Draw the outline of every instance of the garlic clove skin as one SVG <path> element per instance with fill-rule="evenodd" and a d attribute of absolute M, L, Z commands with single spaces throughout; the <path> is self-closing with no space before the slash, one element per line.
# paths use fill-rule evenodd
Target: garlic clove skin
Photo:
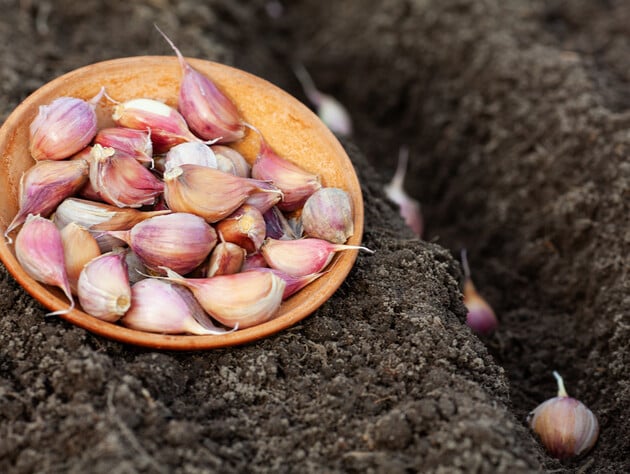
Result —
<path fill-rule="evenodd" d="M 69 159 L 73 161 L 78 160 L 85 160 L 88 165 L 88 178 L 84 185 L 77 191 L 76 195 L 88 200 L 97 201 L 104 201 L 100 195 L 94 188 L 89 180 L 89 166 L 91 154 L 92 146 L 87 146 Z"/>
<path fill-rule="evenodd" d="M 92 260 L 85 265 L 79 277 L 77 288 L 80 303 L 85 312 L 103 321 L 114 322 L 120 319 L 130 307 L 131 299 L 131 291 L 124 251 L 114 251 L 102 255 Z"/>
<path fill-rule="evenodd" d="M 498 321 L 495 313 L 492 308 L 482 296 L 478 292 L 471 278 L 466 249 L 462 249 L 461 254 L 462 265 L 464 272 L 464 284 L 463 293 L 464 303 L 468 311 L 466 319 L 466 323 L 475 333 L 483 335 L 488 335 L 495 331 L 498 325 Z"/>
<path fill-rule="evenodd" d="M 266 232 L 266 224 L 262 214 L 258 209 L 245 203 L 230 215 L 220 221 L 216 225 L 216 229 L 225 241 L 234 243 L 246 250 L 248 254 L 256 253 L 260 248 L 265 238 Z"/>
<path fill-rule="evenodd" d="M 227 143 L 239 140 L 245 136 L 245 129 L 236 105 L 220 90 L 213 81 L 193 68 L 184 58 L 179 50 L 174 44 L 160 29 L 156 27 L 175 52 L 178 58 L 182 71 L 182 78 L 179 95 L 178 108 L 193 132 L 198 136 L 206 140 L 211 140 L 217 138 L 219 143 Z"/>
<path fill-rule="evenodd" d="M 268 268 L 259 268 L 260 271 L 268 271 L 273 273 L 284 280 L 286 285 L 283 295 L 283 301 L 287 299 L 312 282 L 323 276 L 327 272 L 322 272 L 300 276 L 293 276 L 276 269 Z"/>
<path fill-rule="evenodd" d="M 22 228 L 16 237 L 15 246 L 16 257 L 22 267 L 28 275 L 40 282 L 61 288 L 71 303 L 69 309 L 48 313 L 49 316 L 65 314 L 74 309 L 75 304 L 73 299 L 64 261 L 64 251 L 60 233 L 56 226 L 50 220 L 37 215 L 29 214 Z"/>
<path fill-rule="evenodd" d="M 97 144 L 91 150 L 89 178 L 93 187 L 103 200 L 118 207 L 139 207 L 153 204 L 157 197 L 164 191 L 164 184 L 134 158 L 129 155 L 117 151 L 111 147 L 105 148 Z"/>
<path fill-rule="evenodd" d="M 238 273 L 241 269 L 246 257 L 246 250 L 238 245 L 231 242 L 220 242 L 214 249 L 211 254 L 207 270 L 206 276 L 209 277 L 221 275 L 225 275 Z"/>
<path fill-rule="evenodd" d="M 211 147 L 218 160 L 224 159 L 228 161 L 232 164 L 231 169 L 234 171 L 231 173 L 244 178 L 251 178 L 251 166 L 243 156 L 242 154 L 230 147 L 222 145 L 212 145 Z M 219 165 L 219 169 L 224 170 Z"/>
<path fill-rule="evenodd" d="M 70 286 L 72 290 L 73 294 L 77 294 L 77 285 L 80 274 L 84 266 L 93 259 L 101 255 L 101 252 L 98 243 L 88 230 L 72 221 L 62 229 L 60 233 L 64 252 L 64 260 Z"/>
<path fill-rule="evenodd" d="M 97 117 L 95 111 L 96 104 L 105 92 L 103 87 L 98 94 L 89 101 L 71 97 L 61 97 L 46 105 L 40 106 L 38 114 L 30 126 L 29 145 L 29 151 L 35 160 L 61 160 L 69 157 L 76 153 L 89 144 L 97 132 Z"/>
<path fill-rule="evenodd" d="M 299 238 L 299 236 L 295 235 L 294 230 L 282 212 L 275 206 L 274 206 L 263 214 L 266 225 L 266 236 L 278 240 L 293 240 Z"/>
<path fill-rule="evenodd" d="M 23 223 L 29 214 L 38 214 L 46 218 L 64 199 L 78 191 L 87 181 L 88 163 L 84 160 L 76 160 L 74 161 L 40 161 L 24 172 L 20 180 L 19 193 L 19 200 L 20 206 L 19 211 L 5 231 L 4 236 L 10 241 L 8 237 L 9 233 Z"/>
<path fill-rule="evenodd" d="M 284 196 L 282 192 L 274 185 L 270 182 L 264 181 L 258 181 L 260 184 L 260 190 L 252 192 L 247 198 L 245 202 L 247 204 L 255 207 L 263 214 L 273 207 L 280 203 Z"/>
<path fill-rule="evenodd" d="M 218 169 L 218 163 L 217 158 L 211 148 L 203 143 L 191 142 L 187 142 L 175 146 L 167 152 L 164 162 L 164 171 L 166 172 L 174 168 L 184 164 L 193 164 Z"/>
<path fill-rule="evenodd" d="M 373 251 L 361 246 L 334 244 L 321 239 L 311 238 L 305 238 L 297 240 L 279 240 L 267 238 L 261 248 L 261 252 L 270 267 L 296 277 L 322 272 L 330 262 L 336 252 L 353 249 L 358 249 L 373 253 Z"/>
<path fill-rule="evenodd" d="M 165 189 L 164 194 L 168 207 L 174 211 L 192 213 L 202 217 L 211 223 L 216 222 L 228 216 L 244 203 L 247 198 L 255 191 L 277 193 L 277 189 L 259 181 L 235 176 L 207 167 L 196 165 L 187 164 L 173 168 L 164 174 Z"/>
<path fill-rule="evenodd" d="M 404 190 L 404 183 L 408 160 L 408 148 L 402 147 L 399 153 L 399 158 L 396 171 L 390 183 L 385 186 L 384 191 L 389 200 L 390 200 L 399 206 L 399 211 L 405 222 L 417 236 L 421 238 L 424 230 L 424 223 L 420 203 L 416 200 L 410 197 Z"/>
<path fill-rule="evenodd" d="M 133 157 L 138 161 L 144 164 L 154 165 L 153 158 L 153 147 L 151 139 L 151 130 L 140 130 L 122 127 L 112 127 L 99 130 L 94 139 L 94 143 L 102 146 L 105 148 L 110 147 Z"/>
<path fill-rule="evenodd" d="M 255 270 L 229 275 L 224 275 L 201 279 L 191 279 L 185 278 L 173 272 L 169 269 L 165 269 L 168 275 L 167 280 L 180 284 L 190 289 L 205 311 L 218 321 L 228 327 L 243 329 L 263 323 L 273 318 L 279 309 L 286 284 L 281 278 L 270 272 Z"/>
<path fill-rule="evenodd" d="M 551 455 L 559 459 L 566 459 L 578 456 L 590 450 L 596 442 L 599 434 L 599 426 L 596 416 L 581 402 L 567 395 L 562 378 L 554 370 L 553 374 L 558 383 L 558 396 L 545 401 L 533 410 L 528 416 L 528 423 L 531 429 L 536 433 L 547 450 Z"/>
<path fill-rule="evenodd" d="M 323 239 L 334 243 L 341 244 L 345 243 L 354 232 L 352 203 L 347 192 L 341 189 L 335 188 L 321 188 L 311 195 L 307 200 L 302 211 L 301 219 L 304 231 L 307 236 Z"/>
<path fill-rule="evenodd" d="M 127 267 L 127 271 L 130 284 L 131 286 L 138 282 L 147 278 L 147 275 L 150 271 L 139 258 L 136 253 L 129 248 L 125 249 L 125 260 Z"/>
<path fill-rule="evenodd" d="M 121 324 L 129 328 L 143 331 L 167 334 L 221 335 L 232 331 L 217 326 L 212 322 L 189 290 L 179 285 L 149 278 L 134 284 L 131 289 L 131 307 L 120 320 Z"/>

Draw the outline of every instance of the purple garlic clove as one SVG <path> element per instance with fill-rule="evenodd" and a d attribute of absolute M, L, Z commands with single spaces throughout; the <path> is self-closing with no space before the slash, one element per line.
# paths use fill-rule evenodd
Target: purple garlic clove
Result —
<path fill-rule="evenodd" d="M 341 189 L 335 188 L 321 188 L 310 196 L 307 200 L 304 206 L 301 217 L 305 234 L 312 237 L 326 240 L 333 243 L 341 244 L 345 243 L 354 232 L 352 203 L 347 192 Z"/>

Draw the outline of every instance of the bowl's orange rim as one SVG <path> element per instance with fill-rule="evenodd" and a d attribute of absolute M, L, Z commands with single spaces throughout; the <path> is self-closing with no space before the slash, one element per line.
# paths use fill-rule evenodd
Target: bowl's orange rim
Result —
<path fill-rule="evenodd" d="M 343 283 L 350 272 L 358 255 L 358 250 L 347 250 L 336 256 L 329 268 L 335 267 L 338 278 L 331 281 L 324 276 L 310 285 L 319 284 L 318 298 L 305 301 L 302 305 L 278 317 L 260 325 L 220 335 L 170 335 L 145 332 L 126 328 L 122 326 L 100 320 L 76 309 L 59 316 L 64 320 L 91 332 L 119 342 L 156 349 L 177 350 L 195 350 L 219 348 L 249 343 L 271 335 L 290 327 L 310 315 L 329 299 Z M 53 89 L 82 76 L 95 68 L 104 68 L 142 61 L 160 62 L 177 60 L 170 56 L 139 56 L 104 61 L 91 64 L 69 72 L 47 83 L 31 94 L 15 108 L 0 128 L 0 149 L 5 149 L 5 143 L 11 139 L 10 132 L 18 126 L 18 118 L 30 108 L 40 103 L 39 98 L 49 89 Z M 0 238 L 0 259 L 13 277 L 25 290 L 45 307 L 54 311 L 67 308 L 69 303 L 60 291 L 37 282 L 25 272 L 9 248 L 5 238 Z M 353 166 L 347 154 L 335 136 L 327 127 L 323 126 L 322 133 L 343 160 L 344 167 L 352 172 L 350 178 L 356 194 L 352 197 L 355 203 L 354 234 L 347 243 L 351 245 L 360 245 L 363 233 L 364 217 L 363 201 L 360 184 Z M 214 67 L 226 68 L 264 86 L 274 88 L 275 92 L 296 104 L 318 121 L 320 120 L 311 110 L 289 94 L 266 80 L 236 68 L 207 60 L 189 59 L 193 63 L 201 64 L 206 63 Z M 5 225 L 0 225 L 3 232 Z"/>

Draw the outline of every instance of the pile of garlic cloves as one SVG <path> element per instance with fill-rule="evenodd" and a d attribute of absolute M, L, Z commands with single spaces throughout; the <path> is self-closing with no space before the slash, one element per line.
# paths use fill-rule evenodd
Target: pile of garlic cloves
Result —
<path fill-rule="evenodd" d="M 354 234 L 352 201 L 346 190 L 324 187 L 319 177 L 275 152 L 255 126 L 245 123 L 235 105 L 209 78 L 192 68 L 169 40 L 176 52 L 183 72 L 177 109 L 157 100 L 142 97 L 116 103 L 111 117 L 117 126 L 98 130 L 95 109 L 105 95 L 104 87 L 90 100 L 64 96 L 42 107 L 30 127 L 30 152 L 36 163 L 20 179 L 19 210 L 4 234 L 9 243 L 16 228 L 15 254 L 22 267 L 35 280 L 60 288 L 71 302 L 69 308 L 50 314 L 64 314 L 74 309 L 76 297 L 83 310 L 95 318 L 143 331 L 170 334 L 221 334 L 263 323 L 275 317 L 282 302 L 324 274 L 335 253 L 349 249 L 369 249 L 344 244 Z M 250 128 L 258 134 L 259 150 L 252 166 L 231 144 L 244 138 Z"/>

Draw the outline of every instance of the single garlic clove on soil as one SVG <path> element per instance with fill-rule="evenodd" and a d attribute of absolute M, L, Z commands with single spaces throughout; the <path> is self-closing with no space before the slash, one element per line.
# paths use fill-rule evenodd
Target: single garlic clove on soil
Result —
<path fill-rule="evenodd" d="M 308 236 L 326 240 L 333 243 L 342 244 L 354 233 L 353 212 L 351 200 L 347 192 L 341 189 L 335 188 L 321 188 L 311 195 L 307 200 L 302 211 L 301 218 L 305 234 Z"/>
<path fill-rule="evenodd" d="M 408 160 L 408 150 L 405 146 L 400 149 L 398 163 L 396 171 L 391 181 L 384 189 L 385 193 L 390 200 L 399 206 L 399 211 L 405 222 L 418 237 L 422 237 L 424 229 L 424 223 L 420 203 L 416 200 L 410 197 L 404 190 L 404 183 Z"/>
<path fill-rule="evenodd" d="M 462 249 L 461 255 L 462 265 L 464 272 L 464 287 L 463 289 L 464 303 L 468 310 L 466 323 L 475 333 L 485 335 L 491 334 L 498 327 L 498 321 L 492 308 L 482 296 L 478 292 L 471 278 L 467 257 L 466 250 Z"/>

